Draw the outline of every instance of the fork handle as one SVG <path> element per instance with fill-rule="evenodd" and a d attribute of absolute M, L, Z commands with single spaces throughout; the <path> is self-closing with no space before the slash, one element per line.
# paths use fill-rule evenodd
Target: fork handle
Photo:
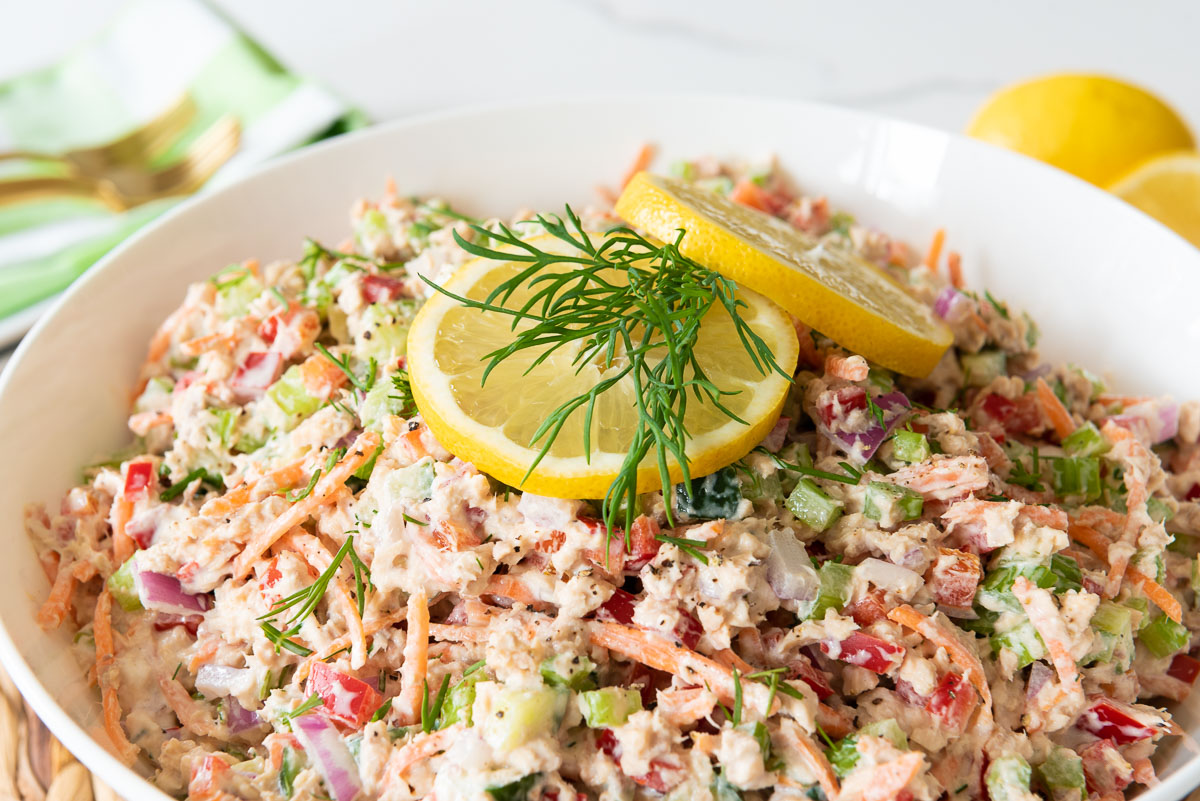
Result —
<path fill-rule="evenodd" d="M 126 207 L 112 191 L 100 184 L 76 178 L 60 177 L 43 177 L 0 181 L 0 206 L 40 199 L 59 197 L 83 197 L 99 200 L 112 210 L 119 211 Z"/>

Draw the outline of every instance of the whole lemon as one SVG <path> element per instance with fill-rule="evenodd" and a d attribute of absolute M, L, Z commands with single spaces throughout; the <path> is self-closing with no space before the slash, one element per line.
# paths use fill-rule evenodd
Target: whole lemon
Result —
<path fill-rule="evenodd" d="M 1051 164 L 1104 188 L 1149 158 L 1167 152 L 1194 149 L 1195 141 L 1186 124 L 1166 103 L 1145 90 L 1115 78 L 1090 74 L 1056 74 L 1019 83 L 1000 90 L 985 103 L 966 128 L 969 135 L 1025 154 Z"/>

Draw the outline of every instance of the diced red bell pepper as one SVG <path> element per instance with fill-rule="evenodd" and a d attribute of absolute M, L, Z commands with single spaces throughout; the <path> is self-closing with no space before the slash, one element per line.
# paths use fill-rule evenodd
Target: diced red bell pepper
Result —
<path fill-rule="evenodd" d="M 812 663 L 807 657 L 800 655 L 795 661 L 788 663 L 792 674 L 791 678 L 798 678 L 810 687 L 817 696 L 820 701 L 833 695 L 833 690 L 826 674 Z"/>
<path fill-rule="evenodd" d="M 157 480 L 154 471 L 153 463 L 146 461 L 137 461 L 128 464 L 123 493 L 126 499 L 132 500 L 146 496 L 151 488 L 157 484 Z"/>
<path fill-rule="evenodd" d="M 978 585 L 982 577 L 981 561 L 977 555 L 953 549 L 939 548 L 939 556 L 930 569 L 926 580 L 932 594 L 937 603 L 958 608 L 968 608 L 972 605 Z"/>
<path fill-rule="evenodd" d="M 1087 788 L 1090 793 L 1102 794 L 1122 791 L 1133 781 L 1132 769 L 1125 769 L 1124 759 L 1117 750 L 1112 740 L 1102 739 L 1077 749 L 1081 759 Z"/>
<path fill-rule="evenodd" d="M 650 761 L 650 770 L 643 775 L 630 777 L 634 782 L 661 793 L 667 792 L 678 783 L 682 778 L 680 766 L 661 760 L 655 759 Z M 596 745 L 601 751 L 610 757 L 621 766 L 622 748 L 611 728 L 604 728 L 597 734 Z"/>
<path fill-rule="evenodd" d="M 643 515 L 636 518 L 630 530 L 631 548 L 625 562 L 624 569 L 628 572 L 637 572 L 655 558 L 662 544 L 657 538 L 661 528 L 655 519 Z"/>
<path fill-rule="evenodd" d="M 997 394 L 989 394 L 984 399 L 981 405 L 983 413 L 1009 434 L 1023 434 L 1037 429 L 1042 423 L 1042 412 L 1036 396 L 1032 394 L 1022 395 L 1014 401 Z"/>
<path fill-rule="evenodd" d="M 865 410 L 867 406 L 867 394 L 864 388 L 856 386 L 850 386 L 831 392 L 822 393 L 816 403 L 816 409 L 821 422 L 827 427 L 832 428 L 835 421 L 856 410 Z"/>
<path fill-rule="evenodd" d="M 905 651 L 904 647 L 855 630 L 849 637 L 839 642 L 827 639 L 819 644 L 823 653 L 842 662 L 864 668 L 880 674 L 885 674 L 899 666 Z"/>
<path fill-rule="evenodd" d="M 971 713 L 978 702 L 975 691 L 966 677 L 950 672 L 944 675 L 924 706 L 930 714 L 942 721 L 947 727 L 958 733 L 964 730 Z"/>
<path fill-rule="evenodd" d="M 634 608 L 636 603 L 636 597 L 619 588 L 614 591 L 612 596 L 597 609 L 596 619 L 607 622 L 615 622 L 627 625 L 633 625 Z"/>
<path fill-rule="evenodd" d="M 203 615 L 190 615 L 186 616 L 168 613 L 156 612 L 153 624 L 153 628 L 157 631 L 165 631 L 175 628 L 183 628 L 194 637 L 204 619 Z"/>
<path fill-rule="evenodd" d="M 367 722 L 382 703 L 381 695 L 365 682 L 337 671 L 324 662 L 315 661 L 308 679 L 307 690 L 309 694 L 316 693 L 323 703 L 320 711 L 333 720 L 354 728 L 360 727 Z"/>
<path fill-rule="evenodd" d="M 257 330 L 258 335 L 266 344 L 272 344 L 277 336 L 280 319 L 280 315 L 276 314 L 268 317 L 261 322 Z"/>
<path fill-rule="evenodd" d="M 680 615 L 679 620 L 674 629 L 674 634 L 686 648 L 694 650 L 705 632 L 699 620 L 686 610 L 680 609 Z"/>
<path fill-rule="evenodd" d="M 240 402 L 258 399 L 281 375 L 284 360 L 282 354 L 273 352 L 251 352 L 238 368 L 229 385 Z"/>
<path fill-rule="evenodd" d="M 1196 679 L 1200 674 L 1200 661 L 1186 654 L 1181 653 L 1174 656 L 1170 665 L 1167 670 L 1167 674 L 1189 685 L 1194 684 Z"/>
<path fill-rule="evenodd" d="M 368 275 L 362 281 L 362 291 L 364 299 L 371 304 L 394 300 L 404 295 L 405 287 L 403 282 L 394 278 L 380 275 Z"/>
<path fill-rule="evenodd" d="M 1160 731 L 1142 719 L 1143 714 L 1129 705 L 1103 696 L 1092 697 L 1089 707 L 1079 717 L 1075 726 L 1100 738 L 1110 739 L 1118 746 L 1152 738 Z"/>
<path fill-rule="evenodd" d="M 1200 483 L 1194 483 L 1185 494 L 1185 501 L 1194 501 L 1200 499 Z"/>
<path fill-rule="evenodd" d="M 850 616 L 861 627 L 866 627 L 880 620 L 885 619 L 887 615 L 886 596 L 883 590 L 875 589 L 870 591 L 846 606 L 844 613 Z"/>
<path fill-rule="evenodd" d="M 223 786 L 230 772 L 230 768 L 227 762 L 214 755 L 208 754 L 193 765 L 188 788 L 188 798 L 197 801 L 215 801 L 224 797 Z"/>

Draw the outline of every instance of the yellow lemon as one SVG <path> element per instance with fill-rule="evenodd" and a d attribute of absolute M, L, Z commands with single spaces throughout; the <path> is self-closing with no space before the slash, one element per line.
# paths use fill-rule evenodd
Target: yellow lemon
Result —
<path fill-rule="evenodd" d="M 535 469 L 525 478 L 543 443 L 532 443 L 535 433 L 557 408 L 615 377 L 629 362 L 619 351 L 609 365 L 604 358 L 577 359 L 583 346 L 579 339 L 548 353 L 542 346 L 518 351 L 499 362 L 483 381 L 490 353 L 514 343 L 513 316 L 475 308 L 440 293 L 425 302 L 408 334 L 408 367 L 416 403 L 434 435 L 449 451 L 503 482 L 536 494 L 568 498 L 603 498 L 621 468 L 638 426 L 638 402 L 644 395 L 629 374 L 599 394 L 590 426 L 591 453 L 584 448 L 585 408 L 572 412 Z M 777 421 L 791 383 L 780 374 L 759 372 L 744 348 L 728 313 L 717 303 L 702 321 L 694 353 L 707 378 L 721 389 L 733 393 L 722 398 L 723 405 L 744 423 L 690 395 L 684 420 L 689 435 L 685 452 L 692 476 L 706 475 L 744 456 L 766 436 Z M 746 304 L 739 316 L 765 341 L 781 368 L 791 376 L 799 355 L 795 331 L 786 313 L 757 292 L 739 292 Z M 528 268 L 529 264 L 479 258 L 462 266 L 444 285 L 448 293 L 482 302 L 496 286 Z M 661 488 L 658 465 L 649 457 L 639 467 L 637 485 L 639 493 Z M 573 248 L 554 236 L 545 235 L 526 240 L 545 252 L 572 254 Z M 520 309 L 538 288 L 525 280 L 503 305 Z M 623 282 L 620 270 L 605 270 L 607 280 Z M 670 464 L 673 479 L 682 477 L 677 464 Z M 516 332 L 534 323 L 520 320 Z M 662 360 L 654 350 L 647 361 Z"/>
<path fill-rule="evenodd" d="M 1200 248 L 1200 154 L 1192 152 L 1170 154 L 1149 160 L 1115 183 L 1110 191 L 1171 228 Z"/>
<path fill-rule="evenodd" d="M 1058 74 L 1030 80 L 1000 90 L 985 103 L 966 127 L 968 135 L 1035 157 L 1103 188 L 1149 158 L 1169 151 L 1193 149 L 1196 144 L 1186 124 L 1165 102 L 1141 88 L 1110 77 L 1085 74 Z"/>
<path fill-rule="evenodd" d="M 679 247 L 684 255 L 770 298 L 796 317 L 849 350 L 883 366 L 914 377 L 929 374 L 953 340 L 952 332 L 925 307 L 882 271 L 850 251 L 823 244 L 785 222 L 685 182 L 642 172 L 630 181 L 615 206 L 618 216 L 664 241 L 675 241 L 680 229 L 686 230 Z"/>

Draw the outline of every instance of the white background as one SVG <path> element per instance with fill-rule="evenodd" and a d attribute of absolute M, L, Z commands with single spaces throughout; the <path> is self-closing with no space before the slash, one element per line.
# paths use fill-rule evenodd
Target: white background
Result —
<path fill-rule="evenodd" d="M 963 0 L 881 2 L 753 0 L 253 0 L 214 0 L 215 5 L 291 69 L 327 85 L 378 121 L 461 104 L 624 90 L 682 90 L 812 99 L 854 107 L 951 130 L 960 130 L 989 93 L 1012 81 L 1051 71 L 1102 71 L 1154 88 L 1200 129 L 1200 3 L 1100 0 L 979 2 Z M 0 80 L 53 62 L 102 27 L 122 5 L 122 0 L 0 0 Z M 186 32 L 163 31 L 163 37 L 186 36 Z"/>
<path fill-rule="evenodd" d="M 705 90 L 825 100 L 950 129 L 960 129 L 978 103 L 993 89 L 1016 79 L 1054 70 L 1108 71 L 1153 87 L 1200 127 L 1200 3 L 1111 0 L 1059 2 L 943 0 L 936 2 L 771 2 L 759 0 L 225 0 L 215 3 L 291 69 L 318 79 L 356 103 L 377 120 L 464 103 L 518 97 L 556 96 L 599 89 Z M 0 79 L 48 63 L 99 28 L 121 5 L 121 0 L 1 0 Z"/>

